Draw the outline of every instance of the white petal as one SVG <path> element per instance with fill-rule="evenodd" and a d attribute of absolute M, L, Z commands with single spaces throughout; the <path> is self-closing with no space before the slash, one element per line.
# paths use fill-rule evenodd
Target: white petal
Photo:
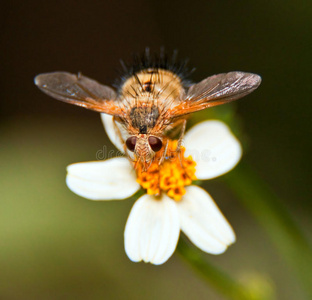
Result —
<path fill-rule="evenodd" d="M 195 176 L 199 179 L 210 179 L 221 175 L 231 170 L 240 160 L 242 153 L 242 149 L 240 144 L 225 123 L 214 120 L 212 121 L 206 121 L 198 124 L 189 130 L 185 136 L 184 145 L 186 149 L 185 156 L 191 155 L 197 164 Z"/>
<path fill-rule="evenodd" d="M 224 217 L 211 197 L 205 190 L 197 186 L 190 186 L 186 188 L 186 193 L 180 202 L 177 202 L 177 206 L 179 211 L 181 225 L 181 229 L 197 247 L 206 252 L 214 254 L 219 254 L 224 252 L 230 244 L 232 244 L 235 240 L 235 235 L 232 228 Z"/>
<path fill-rule="evenodd" d="M 118 133 L 118 129 L 121 130 L 123 129 L 120 127 L 116 128 L 117 124 L 116 126 L 113 121 L 113 116 L 112 116 L 102 113 L 101 116 L 102 121 L 107 135 L 111 141 L 116 147 L 119 150 L 123 153 L 124 153 L 124 145 Z"/>
<path fill-rule="evenodd" d="M 100 161 L 80 163 L 69 165 L 67 168 L 68 173 L 66 178 L 66 182 L 69 188 L 75 193 L 83 197 L 93 200 L 107 200 L 116 199 L 116 200 L 128 198 L 140 189 L 140 185 L 136 181 L 135 173 L 129 161 L 123 157 L 114 158 L 104 161 Z"/>
<path fill-rule="evenodd" d="M 157 265 L 166 262 L 175 250 L 178 241 L 180 229 L 178 212 L 175 202 L 166 196 L 162 196 L 160 199 L 149 195 L 144 195 L 136 201 L 130 212 L 127 222 L 124 235 L 125 237 L 125 250 L 128 256 L 132 261 L 137 262 L 142 260 L 145 262 L 149 262 Z"/>

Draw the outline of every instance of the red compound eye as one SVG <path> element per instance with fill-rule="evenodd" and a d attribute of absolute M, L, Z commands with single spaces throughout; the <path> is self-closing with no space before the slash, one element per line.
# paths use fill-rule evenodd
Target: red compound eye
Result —
<path fill-rule="evenodd" d="M 155 152 L 159 151 L 162 147 L 162 142 L 159 138 L 152 136 L 151 135 L 148 139 L 149 144 L 152 150 Z"/>
<path fill-rule="evenodd" d="M 134 136 L 129 137 L 126 141 L 126 145 L 129 150 L 133 152 L 135 149 L 137 138 Z"/>

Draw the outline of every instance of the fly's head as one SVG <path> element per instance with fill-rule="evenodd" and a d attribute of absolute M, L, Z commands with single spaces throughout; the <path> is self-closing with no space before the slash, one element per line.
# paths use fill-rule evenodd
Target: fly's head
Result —
<path fill-rule="evenodd" d="M 125 141 L 125 144 L 128 150 L 134 153 L 135 160 L 140 162 L 144 164 L 151 162 L 154 158 L 157 152 L 161 150 L 163 146 L 163 139 L 164 139 L 162 130 L 160 130 L 158 125 L 160 116 L 158 107 L 153 105 L 147 106 L 137 106 L 132 108 L 129 114 L 129 119 L 130 121 L 127 130 L 129 135 Z"/>
<path fill-rule="evenodd" d="M 144 163 L 148 163 L 153 160 L 157 152 L 161 150 L 163 145 L 163 142 L 161 137 L 159 137 L 151 135 L 144 134 L 140 134 L 138 135 L 133 135 L 129 137 L 126 141 L 126 146 L 128 150 L 134 152 L 137 161 L 138 161 L 144 164 Z"/>

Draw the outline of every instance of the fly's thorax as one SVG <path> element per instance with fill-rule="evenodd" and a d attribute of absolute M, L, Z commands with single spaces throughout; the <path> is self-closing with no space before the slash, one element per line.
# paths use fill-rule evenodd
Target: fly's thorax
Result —
<path fill-rule="evenodd" d="M 149 68 L 138 72 L 126 80 L 122 86 L 120 96 L 129 99 L 129 97 L 141 102 L 152 101 L 174 101 L 180 99 L 184 92 L 184 89 L 182 85 L 182 82 L 179 76 L 172 72 L 164 69 Z"/>
<path fill-rule="evenodd" d="M 130 113 L 130 118 L 132 127 L 138 130 L 139 134 L 146 134 L 155 127 L 155 125 L 159 117 L 159 108 L 155 105 L 149 105 L 147 106 L 144 105 L 140 106 L 136 106 L 131 108 Z"/>
<path fill-rule="evenodd" d="M 149 68 L 136 73 L 124 82 L 121 88 L 119 98 L 125 108 L 126 114 L 126 124 L 128 131 L 134 134 L 151 134 L 162 135 L 165 129 L 163 124 L 168 122 L 168 120 L 164 120 L 166 115 L 166 111 L 181 101 L 185 92 L 180 77 L 171 71 L 154 68 Z"/>

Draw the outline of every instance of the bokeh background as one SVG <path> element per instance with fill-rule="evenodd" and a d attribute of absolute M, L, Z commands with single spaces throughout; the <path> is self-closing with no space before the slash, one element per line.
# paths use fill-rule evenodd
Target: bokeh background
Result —
<path fill-rule="evenodd" d="M 34 86 L 33 79 L 36 74 L 61 70 L 82 73 L 105 84 L 112 84 L 116 77 L 120 59 L 130 61 L 132 53 L 141 52 L 148 45 L 154 52 L 164 45 L 169 52 L 178 48 L 180 58 L 190 58 L 189 67 L 197 67 L 191 79 L 195 82 L 213 74 L 237 70 L 259 73 L 263 78 L 263 83 L 257 91 L 220 112 L 234 112 L 234 122 L 242 131 L 245 153 L 243 161 L 250 166 L 273 188 L 307 236 L 311 239 L 311 148 L 312 6 L 309 0 L 237 1 L 142 1 L 103 1 L 57 0 L 48 2 L 11 0 L 1 6 L 0 171 L 0 299 L 225 299 L 210 287 L 176 254 L 163 267 L 129 261 L 123 250 L 123 229 L 133 201 L 105 202 L 93 202 L 79 197 L 69 191 L 65 184 L 65 166 L 74 162 L 95 160 L 97 151 L 107 145 L 108 149 L 113 149 L 105 134 L 98 114 L 51 99 Z M 214 179 L 205 185 L 229 220 L 237 234 L 237 243 L 221 256 L 206 255 L 207 259 L 238 279 L 265 282 L 266 288 L 273 290 L 278 299 L 305 299 L 300 284 L 290 267 L 286 265 L 264 231 L 219 179 Z"/>

